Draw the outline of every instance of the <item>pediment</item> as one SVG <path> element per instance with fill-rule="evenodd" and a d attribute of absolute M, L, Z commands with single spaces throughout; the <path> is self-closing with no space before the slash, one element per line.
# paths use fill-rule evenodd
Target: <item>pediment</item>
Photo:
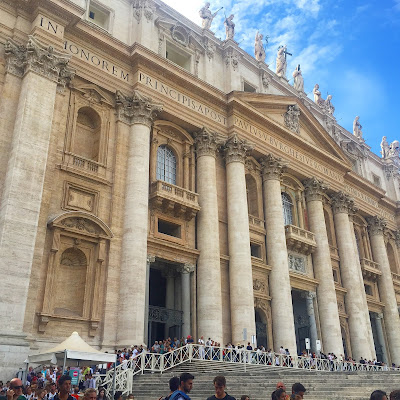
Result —
<path fill-rule="evenodd" d="M 108 94 L 107 94 L 101 89 L 97 85 L 91 84 L 84 84 L 77 86 L 73 86 L 73 89 L 81 94 L 89 103 L 98 104 L 106 104 L 112 107 L 114 107 L 113 101 Z"/>
<path fill-rule="evenodd" d="M 300 141 L 329 154 L 351 166 L 346 154 L 342 149 L 329 134 L 322 124 L 317 120 L 306 106 L 302 103 L 300 99 L 293 97 L 251 93 L 235 92 L 234 95 L 242 104 L 250 107 L 260 115 L 270 121 L 278 128 L 282 135 L 287 135 L 286 139 Z"/>

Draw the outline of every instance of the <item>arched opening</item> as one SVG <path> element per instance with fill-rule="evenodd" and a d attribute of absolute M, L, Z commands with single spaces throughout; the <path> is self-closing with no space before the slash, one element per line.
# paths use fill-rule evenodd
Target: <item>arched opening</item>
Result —
<path fill-rule="evenodd" d="M 391 271 L 392 272 L 396 274 L 397 274 L 397 269 L 395 255 L 393 247 L 391 243 L 389 242 L 388 241 L 387 248 L 387 253 Z"/>
<path fill-rule="evenodd" d="M 165 145 L 160 145 L 157 150 L 157 165 L 156 176 L 157 180 L 161 180 L 171 184 L 176 185 L 176 170 L 177 165 L 176 158 L 173 152 L 170 148 Z"/>
<path fill-rule="evenodd" d="M 285 227 L 287 225 L 293 225 L 293 203 L 291 197 L 286 192 L 282 192 L 281 194 L 283 211 L 284 223 Z"/>
<path fill-rule="evenodd" d="M 258 203 L 258 197 L 257 186 L 255 178 L 251 175 L 250 174 L 246 174 L 246 184 L 247 194 L 248 212 L 251 216 L 252 215 L 256 217 L 259 217 Z"/>
<path fill-rule="evenodd" d="M 344 356 L 346 357 L 350 356 L 349 349 L 349 339 L 346 331 L 342 324 L 341 327 L 342 342 L 344 351 Z"/>
<path fill-rule="evenodd" d="M 67 248 L 61 255 L 60 260 L 55 272 L 54 311 L 53 311 L 55 315 L 69 316 L 83 316 L 83 311 L 85 294 L 87 263 L 86 255 L 80 249 L 74 248 Z M 70 286 L 68 290 L 66 290 L 66 286 Z"/>
<path fill-rule="evenodd" d="M 267 325 L 267 320 L 265 315 L 263 311 L 257 308 L 256 307 L 255 312 L 256 332 L 257 346 L 264 346 L 265 349 L 268 349 Z"/>
<path fill-rule="evenodd" d="M 101 126 L 101 119 L 97 112 L 89 107 L 83 107 L 79 109 L 76 122 L 76 127 L 73 152 L 78 155 L 97 162 L 99 161 L 100 140 Z"/>

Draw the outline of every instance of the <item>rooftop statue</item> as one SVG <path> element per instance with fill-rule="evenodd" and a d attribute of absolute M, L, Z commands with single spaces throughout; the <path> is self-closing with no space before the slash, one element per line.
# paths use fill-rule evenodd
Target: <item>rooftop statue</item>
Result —
<path fill-rule="evenodd" d="M 261 34 L 257 31 L 255 38 L 255 57 L 257 61 L 265 62 L 266 55 L 262 40 L 263 40 L 263 35 Z"/>
<path fill-rule="evenodd" d="M 214 13 L 213 13 L 209 10 L 210 4 L 209 2 L 206 2 L 204 6 L 200 9 L 199 14 L 202 19 L 202 25 L 203 29 L 207 29 L 210 30 L 212 22 L 214 18 L 217 14 L 223 7 L 219 9 Z"/>
<path fill-rule="evenodd" d="M 387 137 L 385 136 L 383 136 L 380 146 L 381 148 L 381 154 L 383 159 L 384 159 L 388 158 L 389 154 L 389 149 L 390 151 L 389 145 L 387 141 Z"/>
<path fill-rule="evenodd" d="M 399 141 L 395 140 L 390 144 L 389 151 L 389 157 L 399 157 L 400 155 L 400 145 Z"/>
<path fill-rule="evenodd" d="M 235 25 L 233 21 L 234 16 L 232 13 L 230 16 L 226 18 L 224 22 L 225 26 L 226 34 L 226 40 L 232 39 L 232 40 L 234 39 L 235 29 Z"/>
<path fill-rule="evenodd" d="M 291 55 L 293 54 L 287 52 L 287 47 L 286 45 L 284 46 L 280 46 L 278 49 L 276 63 L 276 73 L 277 75 L 286 79 L 287 59 L 287 55 Z"/>
<path fill-rule="evenodd" d="M 294 81 L 294 85 L 293 85 L 296 90 L 300 92 L 304 92 L 304 80 L 302 76 L 302 73 L 300 68 L 300 64 L 298 64 L 292 75 L 293 75 Z"/>
<path fill-rule="evenodd" d="M 327 112 L 332 115 L 334 114 L 335 108 L 331 103 L 332 95 L 328 95 L 326 101 L 325 99 L 324 107 Z"/>
<path fill-rule="evenodd" d="M 362 139 L 362 127 L 359 121 L 360 116 L 356 116 L 353 122 L 353 133 L 357 138 Z"/>
<path fill-rule="evenodd" d="M 314 97 L 314 101 L 318 106 L 323 107 L 325 103 L 324 99 L 321 97 L 321 93 L 319 90 L 319 86 L 317 83 L 314 87 L 313 91 Z"/>

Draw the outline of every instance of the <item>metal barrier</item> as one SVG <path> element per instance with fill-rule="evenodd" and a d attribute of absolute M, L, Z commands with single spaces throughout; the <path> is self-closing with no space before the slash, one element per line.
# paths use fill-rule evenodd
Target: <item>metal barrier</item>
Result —
<path fill-rule="evenodd" d="M 216 347 L 192 344 L 188 344 L 163 354 L 143 352 L 130 360 L 126 360 L 114 368 L 107 371 L 106 375 L 96 375 L 96 385 L 105 387 L 107 397 L 111 399 L 114 376 L 115 373 L 115 391 L 122 391 L 123 395 L 132 393 L 133 377 L 138 374 L 142 374 L 147 371 L 154 373 L 162 373 L 186 362 L 204 361 L 231 364 L 242 364 L 245 368 L 249 365 L 257 365 L 274 368 L 290 368 L 314 371 L 339 372 L 366 371 L 370 372 L 396 370 L 400 372 L 400 368 L 390 368 L 386 366 L 363 364 L 352 362 L 297 356 L 268 352 L 262 352 L 222 347 Z"/>

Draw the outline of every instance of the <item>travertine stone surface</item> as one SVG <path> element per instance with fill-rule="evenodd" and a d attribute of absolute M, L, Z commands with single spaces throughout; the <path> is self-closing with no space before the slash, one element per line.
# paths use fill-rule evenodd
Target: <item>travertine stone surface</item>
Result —
<path fill-rule="evenodd" d="M 251 259 L 249 225 L 245 173 L 244 163 L 247 155 L 251 149 L 251 145 L 246 142 L 235 135 L 232 135 L 225 144 L 224 149 L 226 162 L 227 184 L 228 237 L 230 258 L 229 263 L 230 290 L 232 343 L 244 342 L 243 330 L 247 328 L 247 341 L 250 341 L 251 336 L 256 334 L 255 321 L 253 291 L 252 268 Z"/>
<path fill-rule="evenodd" d="M 133 96 L 126 96 L 121 93 L 117 93 L 116 98 L 118 109 L 118 117 L 124 122 L 131 124 L 129 142 L 124 219 L 124 230 L 121 259 L 120 286 L 120 298 L 118 339 L 118 346 L 127 347 L 135 343 L 144 343 L 144 336 L 146 285 L 148 210 L 149 180 L 150 128 L 155 117 L 162 109 L 160 105 L 152 103 L 152 100 L 135 91 Z"/>
<path fill-rule="evenodd" d="M 204 129 L 195 136 L 197 163 L 197 191 L 199 195 L 200 210 L 197 215 L 197 245 L 200 252 L 197 264 L 197 316 L 198 326 L 197 330 L 199 336 L 210 337 L 215 341 L 222 342 L 223 333 L 222 328 L 222 303 L 219 228 L 216 171 L 216 153 L 219 142 L 216 133 Z"/>
<path fill-rule="evenodd" d="M 391 272 L 386 248 L 384 240 L 383 233 L 386 227 L 386 222 L 382 217 L 375 216 L 368 219 L 368 225 L 371 244 L 374 261 L 379 263 L 382 275 L 378 281 L 378 285 L 381 299 L 385 304 L 384 313 L 384 318 L 390 350 L 391 359 L 396 365 L 400 364 L 400 322 L 399 313 L 394 290 Z"/>
<path fill-rule="evenodd" d="M 315 276 L 319 281 L 319 285 L 317 289 L 319 314 L 322 338 L 323 349 L 325 353 L 332 352 L 338 355 L 343 353 L 343 348 L 341 331 L 335 287 L 333 277 L 329 246 L 322 202 L 322 197 L 327 188 L 323 182 L 315 178 L 311 178 L 304 183 L 307 204 L 308 218 L 310 229 L 315 235 L 317 247 L 312 256 Z"/>
<path fill-rule="evenodd" d="M 349 208 L 354 207 L 354 201 L 347 195 L 342 192 L 338 192 L 332 199 L 332 203 L 334 214 L 334 219 L 339 252 L 341 263 L 342 283 L 347 290 L 346 299 L 346 309 L 349 315 L 348 319 L 351 341 L 353 357 L 358 360 L 362 357 L 371 360 L 373 355 L 370 346 L 368 331 L 371 327 L 369 317 L 367 320 L 363 304 L 362 296 L 365 296 L 364 286 L 357 269 L 357 251 L 354 247 L 353 237 L 354 231 L 351 230 L 349 219 Z"/>
<path fill-rule="evenodd" d="M 271 303 L 273 326 L 273 332 L 275 351 L 279 351 L 280 346 L 288 348 L 292 355 L 297 352 L 290 281 L 288 261 L 281 195 L 280 177 L 285 164 L 279 158 L 269 155 L 261 160 L 263 179 L 263 194 L 266 229 L 268 263 L 272 268 L 270 275 L 270 294 L 272 298 Z"/>

